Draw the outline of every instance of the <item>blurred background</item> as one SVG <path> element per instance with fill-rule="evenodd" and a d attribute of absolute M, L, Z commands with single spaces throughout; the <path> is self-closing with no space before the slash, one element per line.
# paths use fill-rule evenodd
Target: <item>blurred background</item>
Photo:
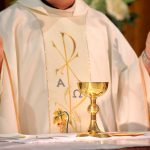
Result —
<path fill-rule="evenodd" d="M 84 0 L 87 4 L 96 9 L 99 11 L 101 11 L 107 15 L 112 21 L 120 30 L 124 35 L 137 54 L 139 56 L 144 49 L 145 47 L 145 43 L 147 35 L 150 30 L 150 0 Z M 15 1 L 13 0 L 0 0 L 0 11 L 1 11 L 10 5 Z"/>

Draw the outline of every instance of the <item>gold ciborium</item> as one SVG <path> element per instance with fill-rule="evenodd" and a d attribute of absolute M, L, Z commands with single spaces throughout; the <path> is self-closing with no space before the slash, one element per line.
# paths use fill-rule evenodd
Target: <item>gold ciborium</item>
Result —
<path fill-rule="evenodd" d="M 96 101 L 97 97 L 103 95 L 106 91 L 108 87 L 108 82 L 79 82 L 78 85 L 80 92 L 85 96 L 90 97 L 91 104 L 88 107 L 88 111 L 91 115 L 90 124 L 88 131 L 88 134 L 82 134 L 82 133 L 78 136 L 87 136 L 87 135 L 99 137 L 109 137 L 109 135 L 105 133 L 102 132 L 99 128 L 97 124 L 96 118 L 96 114 L 99 110 L 99 106 L 96 103 Z"/>

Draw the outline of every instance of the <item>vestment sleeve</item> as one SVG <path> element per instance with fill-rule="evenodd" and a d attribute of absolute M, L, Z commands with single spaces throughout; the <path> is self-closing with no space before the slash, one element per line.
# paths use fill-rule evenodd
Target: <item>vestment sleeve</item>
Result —
<path fill-rule="evenodd" d="M 141 61 L 139 57 L 139 60 L 138 58 L 133 50 L 129 44 L 120 32 L 115 26 L 110 23 L 108 28 L 109 32 L 110 50 L 111 70 L 112 76 L 111 74 L 112 80 L 112 97 L 114 104 L 115 108 L 116 122 L 118 130 L 119 131 L 141 131 L 148 130 L 149 126 L 149 109 L 148 107 L 150 91 L 150 79 L 146 71 L 146 70 Z"/>

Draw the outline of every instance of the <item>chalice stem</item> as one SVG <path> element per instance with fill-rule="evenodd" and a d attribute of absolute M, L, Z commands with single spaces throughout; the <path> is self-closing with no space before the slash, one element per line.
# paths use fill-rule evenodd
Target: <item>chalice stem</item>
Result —
<path fill-rule="evenodd" d="M 99 133 L 100 132 L 100 128 L 99 130 L 96 119 L 96 114 L 99 110 L 99 108 L 97 104 L 96 103 L 96 98 L 91 96 L 90 100 L 91 98 L 91 103 L 88 109 L 89 113 L 91 114 L 91 118 L 90 122 L 89 131 L 91 133 Z"/>

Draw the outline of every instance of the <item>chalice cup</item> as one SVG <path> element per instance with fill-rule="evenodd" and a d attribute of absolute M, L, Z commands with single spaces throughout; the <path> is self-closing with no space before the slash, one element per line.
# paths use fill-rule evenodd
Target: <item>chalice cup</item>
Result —
<path fill-rule="evenodd" d="M 78 84 L 79 90 L 84 96 L 89 97 L 91 102 L 89 106 L 88 107 L 88 112 L 89 112 L 91 116 L 90 123 L 88 131 L 88 135 L 98 137 L 109 137 L 109 135 L 105 133 L 102 132 L 99 128 L 97 124 L 96 115 L 99 110 L 99 106 L 96 103 L 96 101 L 97 97 L 102 96 L 106 91 L 108 87 L 108 82 L 79 82 Z M 81 135 L 82 137 L 82 134 Z"/>

